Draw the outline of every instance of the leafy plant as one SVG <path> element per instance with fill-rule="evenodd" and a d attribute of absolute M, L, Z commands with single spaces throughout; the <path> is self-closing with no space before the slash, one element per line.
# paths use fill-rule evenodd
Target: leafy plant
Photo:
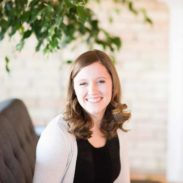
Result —
<path fill-rule="evenodd" d="M 35 51 L 42 51 L 45 53 L 50 53 L 56 51 L 77 40 L 78 38 L 82 38 L 86 44 L 90 45 L 95 44 L 100 45 L 103 49 L 113 51 L 118 50 L 121 46 L 122 40 L 117 36 L 112 35 L 107 31 L 101 27 L 99 21 L 96 17 L 94 13 L 87 5 L 90 0 L 0 0 L 0 40 L 3 40 L 6 34 L 10 37 L 14 36 L 17 31 L 20 35 L 20 41 L 17 43 L 16 48 L 18 50 L 22 50 L 26 41 L 30 36 L 35 35 L 37 42 L 35 46 Z M 138 10 L 134 8 L 134 3 L 130 0 L 112 0 L 116 3 L 123 3 L 130 11 L 136 15 L 142 12 L 145 22 L 152 23 L 151 19 L 147 15 L 145 10 L 143 9 Z M 9 62 L 8 58 L 5 58 L 7 65 Z M 6 66 L 6 67 L 8 71 L 8 66 Z"/>

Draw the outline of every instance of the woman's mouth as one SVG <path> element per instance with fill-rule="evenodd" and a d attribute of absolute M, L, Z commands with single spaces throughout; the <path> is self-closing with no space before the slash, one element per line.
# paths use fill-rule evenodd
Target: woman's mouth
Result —
<path fill-rule="evenodd" d="M 98 103 L 99 102 L 104 98 L 99 96 L 97 97 L 88 97 L 87 96 L 86 101 L 92 103 Z"/>

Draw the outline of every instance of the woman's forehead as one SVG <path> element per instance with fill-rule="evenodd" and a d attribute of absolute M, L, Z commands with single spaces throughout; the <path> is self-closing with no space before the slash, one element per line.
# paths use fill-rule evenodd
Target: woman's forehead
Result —
<path fill-rule="evenodd" d="M 94 63 L 84 67 L 79 71 L 75 77 L 77 79 L 86 78 L 84 79 L 95 77 L 106 77 L 106 78 L 110 77 L 110 75 L 107 70 L 105 66 L 98 62 L 96 62 Z"/>

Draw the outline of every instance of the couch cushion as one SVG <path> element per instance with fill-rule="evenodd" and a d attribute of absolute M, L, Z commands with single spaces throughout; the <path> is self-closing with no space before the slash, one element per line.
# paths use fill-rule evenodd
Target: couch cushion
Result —
<path fill-rule="evenodd" d="M 35 162 L 35 153 L 37 141 L 38 139 L 34 131 L 31 119 L 26 108 L 26 107 L 22 101 L 18 99 L 11 99 L 13 100 L 8 100 L 0 103 L 0 182 L 7 183 L 31 183 L 33 175 Z"/>

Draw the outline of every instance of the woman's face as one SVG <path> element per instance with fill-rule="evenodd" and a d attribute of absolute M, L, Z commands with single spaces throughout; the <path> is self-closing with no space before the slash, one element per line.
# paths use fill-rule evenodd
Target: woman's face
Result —
<path fill-rule="evenodd" d="M 107 70 L 103 65 L 98 62 L 96 62 L 92 64 L 87 66 L 80 70 L 80 71 L 76 76 L 74 79 L 74 88 L 78 101 L 85 111 L 92 117 L 97 117 L 102 118 L 106 109 L 107 105 L 110 103 L 112 95 L 112 80 L 110 75 Z"/>

